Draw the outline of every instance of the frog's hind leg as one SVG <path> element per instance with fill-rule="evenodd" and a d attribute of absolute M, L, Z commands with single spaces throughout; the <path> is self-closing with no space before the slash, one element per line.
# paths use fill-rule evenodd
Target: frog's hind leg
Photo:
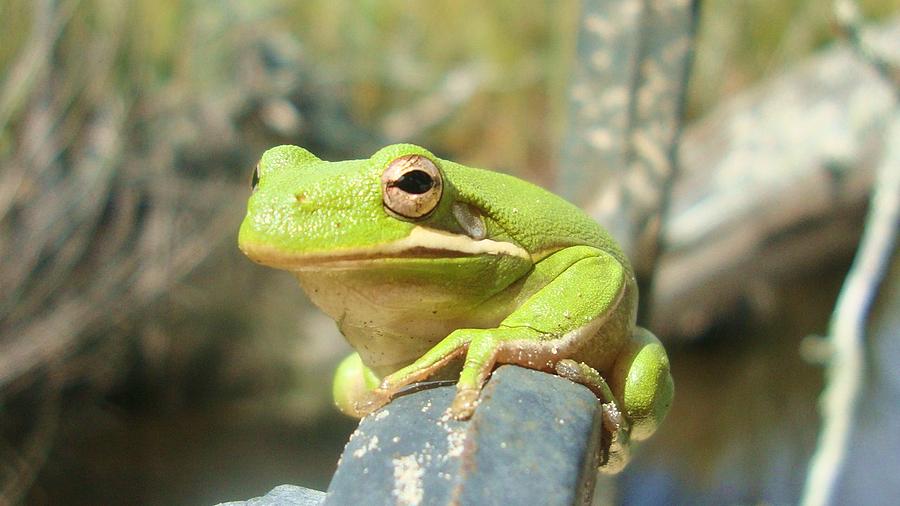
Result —
<path fill-rule="evenodd" d="M 665 417 L 671 405 L 674 389 L 667 354 L 658 339 L 645 329 L 636 326 L 634 332 L 617 359 L 608 376 L 609 383 L 594 369 L 586 364 L 569 359 L 560 360 L 556 365 L 556 374 L 584 385 L 591 389 L 602 403 L 604 431 L 604 440 L 601 446 L 601 472 L 614 473 L 622 469 L 628 461 L 629 440 L 643 440 L 650 436 Z"/>
<path fill-rule="evenodd" d="M 600 471 L 611 474 L 616 473 L 624 468 L 629 459 L 630 426 L 622 413 L 610 387 L 597 370 L 584 363 L 569 359 L 563 359 L 556 363 L 555 370 L 558 375 L 569 380 L 586 386 L 597 396 L 601 403 L 603 430 L 601 444 Z"/>
<path fill-rule="evenodd" d="M 668 412 L 673 398 L 674 386 L 666 352 L 659 340 L 651 333 L 645 329 L 636 327 L 632 337 L 618 357 L 608 378 L 614 397 L 620 400 L 625 417 L 631 422 L 631 439 L 642 440 L 653 434 Z"/>
<path fill-rule="evenodd" d="M 356 353 L 352 353 L 342 360 L 335 372 L 332 392 L 334 401 L 339 410 L 345 414 L 359 419 L 360 415 L 356 408 L 357 403 L 378 386 L 379 379 L 375 373 L 363 364 L 360 356 Z"/>

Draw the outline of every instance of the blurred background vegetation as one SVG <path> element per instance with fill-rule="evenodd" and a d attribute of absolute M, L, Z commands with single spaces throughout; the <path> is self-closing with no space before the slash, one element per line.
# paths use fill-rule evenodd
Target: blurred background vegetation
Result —
<path fill-rule="evenodd" d="M 577 1 L 361 1 L 0 0 L 0 427 L 0 501 L 46 504 L 201 504 L 256 496 L 283 482 L 325 489 L 343 444 L 355 424 L 330 407 L 330 372 L 348 349 L 330 320 L 313 310 L 289 275 L 263 269 L 242 258 L 234 245 L 252 167 L 265 148 L 281 143 L 304 145 L 325 159 L 363 158 L 388 142 L 411 141 L 465 164 L 501 169 L 552 188 L 557 182 L 580 11 Z M 799 342 L 807 334 L 823 334 L 852 251 L 844 251 L 802 278 L 777 287 L 779 307 L 764 318 L 740 312 L 691 336 L 661 336 L 670 342 L 679 398 L 666 426 L 622 479 L 620 497 L 629 503 L 666 496 L 705 502 L 792 502 L 797 499 L 816 434 L 816 398 L 822 386 L 820 368 L 799 358 Z M 703 1 L 686 107 L 688 122 L 700 120 L 735 95 L 781 73 L 835 42 L 830 1 L 820 0 Z M 792 419 L 785 440 L 801 449 L 772 455 L 759 440 L 772 414 Z M 860 1 L 866 18 L 876 22 L 900 11 L 898 0 Z M 752 386 L 778 384 L 774 401 Z M 640 495 L 652 485 L 669 496 Z"/>

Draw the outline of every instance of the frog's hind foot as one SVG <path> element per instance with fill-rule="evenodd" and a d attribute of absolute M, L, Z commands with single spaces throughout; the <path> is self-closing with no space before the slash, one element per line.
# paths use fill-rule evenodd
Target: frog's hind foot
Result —
<path fill-rule="evenodd" d="M 596 370 L 584 363 L 569 359 L 564 359 L 557 362 L 555 366 L 556 374 L 571 381 L 584 385 L 594 393 L 601 403 L 603 432 L 601 442 L 600 471 L 609 474 L 617 473 L 623 469 L 628 460 L 629 448 L 629 426 L 616 401 L 608 384 Z"/>
<path fill-rule="evenodd" d="M 615 402 L 612 392 L 606 381 L 602 377 L 595 369 L 584 363 L 569 359 L 561 359 L 555 365 L 555 371 L 557 375 L 571 381 L 585 386 L 591 390 L 603 403 Z"/>

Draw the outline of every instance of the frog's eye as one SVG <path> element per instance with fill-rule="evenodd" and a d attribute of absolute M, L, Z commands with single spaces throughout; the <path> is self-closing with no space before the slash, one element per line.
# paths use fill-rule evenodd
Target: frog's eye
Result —
<path fill-rule="evenodd" d="M 254 168 L 251 178 L 250 183 L 250 187 L 252 193 L 257 189 L 259 182 L 259 163 Z"/>
<path fill-rule="evenodd" d="M 382 175 L 382 194 L 384 206 L 391 212 L 401 217 L 409 219 L 417 219 L 424 218 L 436 208 L 442 194 L 442 175 L 434 163 L 422 155 L 408 155 L 393 160 L 387 167 Z"/>

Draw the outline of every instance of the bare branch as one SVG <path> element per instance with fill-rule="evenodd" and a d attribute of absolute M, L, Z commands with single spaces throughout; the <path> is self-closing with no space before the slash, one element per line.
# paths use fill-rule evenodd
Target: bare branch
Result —
<path fill-rule="evenodd" d="M 888 154 L 879 168 L 864 232 L 856 257 L 840 293 L 831 322 L 830 340 L 832 351 L 827 370 L 827 385 L 821 401 L 823 423 L 816 451 L 811 460 L 802 503 L 807 506 L 823 506 L 829 504 L 843 464 L 849 440 L 853 431 L 861 384 L 864 376 L 865 330 L 869 311 L 893 252 L 900 227 L 900 110 L 887 133 Z"/>
<path fill-rule="evenodd" d="M 854 49 L 863 59 L 875 67 L 883 77 L 893 84 L 896 92 L 900 94 L 900 61 L 894 59 L 877 44 L 868 39 L 872 36 L 871 31 L 867 32 L 864 28 L 864 19 L 855 0 L 835 0 L 833 9 L 838 27 Z"/>

